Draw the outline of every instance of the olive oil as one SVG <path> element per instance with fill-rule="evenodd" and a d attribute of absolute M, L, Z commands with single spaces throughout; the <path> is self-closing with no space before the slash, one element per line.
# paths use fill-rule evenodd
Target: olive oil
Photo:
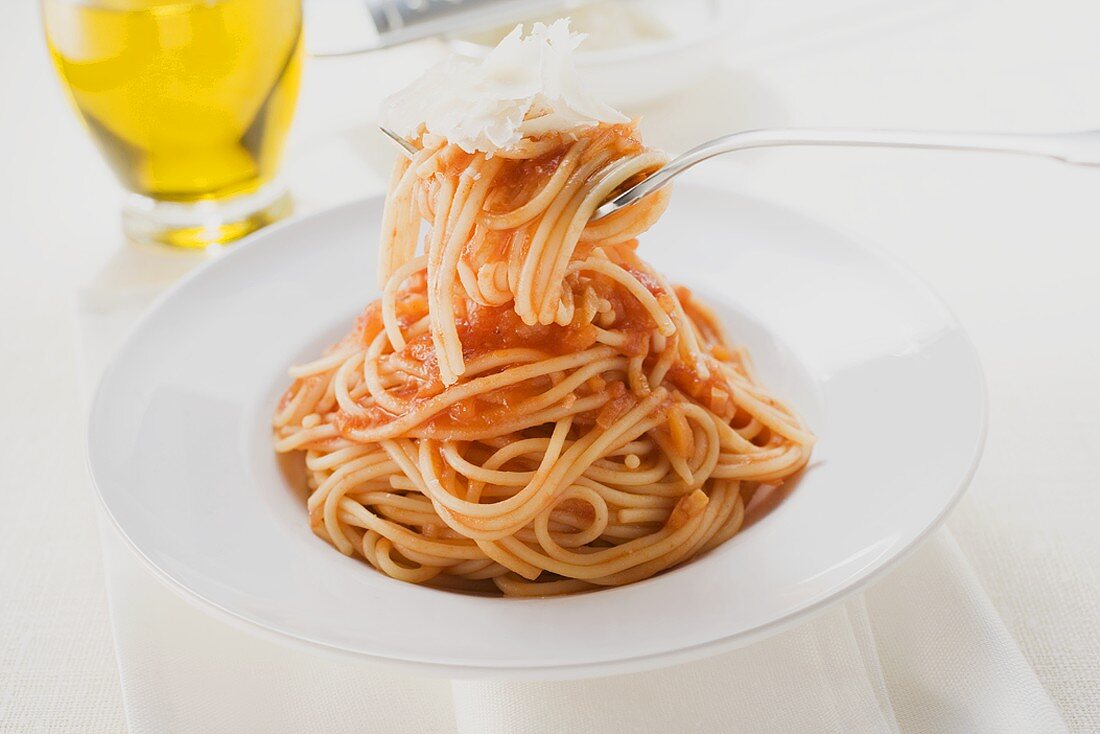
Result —
<path fill-rule="evenodd" d="M 301 55 L 301 10 L 299 0 L 44 0 L 44 17 L 50 52 L 75 104 L 114 172 L 128 189 L 158 201 L 181 202 L 220 200 L 256 191 L 274 177 L 293 115 L 299 86 Z"/>

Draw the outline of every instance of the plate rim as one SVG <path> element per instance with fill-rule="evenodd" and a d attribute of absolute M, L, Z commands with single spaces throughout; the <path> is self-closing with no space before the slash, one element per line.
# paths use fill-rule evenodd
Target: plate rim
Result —
<path fill-rule="evenodd" d="M 807 223 L 839 234 L 851 245 L 911 281 L 943 310 L 946 322 L 954 328 L 974 366 L 978 389 L 978 429 L 967 469 L 936 516 L 902 548 L 873 569 L 822 598 L 758 626 L 712 640 L 665 651 L 580 663 L 476 665 L 406 659 L 353 650 L 278 628 L 221 605 L 176 579 L 141 550 L 114 516 L 97 478 L 92 446 L 96 418 L 109 376 L 119 368 L 123 355 L 164 303 L 219 263 L 238 258 L 284 230 L 314 220 L 333 217 L 384 199 L 384 194 L 361 197 L 277 222 L 252 234 L 195 267 L 154 298 L 126 332 L 98 378 L 85 421 L 85 464 L 98 503 L 122 543 L 160 583 L 194 607 L 240 629 L 277 643 L 347 659 L 375 663 L 414 674 L 444 676 L 452 678 L 482 678 L 544 680 L 578 679 L 650 670 L 709 657 L 759 641 L 808 620 L 860 592 L 895 569 L 924 544 L 961 500 L 980 465 L 987 439 L 990 407 L 987 378 L 976 346 L 950 306 L 927 281 L 907 266 L 898 256 L 836 224 L 808 213 L 729 187 L 701 181 L 687 184 L 743 198 L 749 204 L 795 213 Z"/>

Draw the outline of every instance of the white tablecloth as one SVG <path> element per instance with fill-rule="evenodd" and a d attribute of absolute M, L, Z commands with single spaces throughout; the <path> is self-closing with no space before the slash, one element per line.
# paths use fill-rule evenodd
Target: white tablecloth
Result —
<path fill-rule="evenodd" d="M 753 153 L 721 164 L 752 195 L 800 208 L 890 249 L 932 284 L 947 300 L 975 339 L 988 373 L 992 406 L 989 442 L 982 467 L 949 524 L 1003 621 L 1074 732 L 1100 731 L 1100 536 L 1093 527 L 1100 510 L 1100 388 L 1100 351 L 1093 336 L 1100 311 L 1097 172 L 1038 161 L 897 152 L 800 150 Z M 0 6 L 0 210 L 6 260 L 0 271 L 0 488 L 0 731 L 122 731 L 123 705 L 106 605 L 94 507 L 84 476 L 81 422 L 74 363 L 73 295 L 81 284 L 124 285 L 133 251 L 122 249 L 117 227 L 117 188 L 63 101 L 40 41 L 33 2 Z M 730 68 L 648 112 L 644 123 L 654 142 L 674 150 L 727 130 L 764 125 L 861 125 L 1019 130 L 1100 127 L 1100 47 L 1094 41 L 1100 7 L 1086 1 L 977 0 L 841 0 L 828 6 L 795 0 L 754 6 L 745 39 L 730 45 Z M 368 127 L 379 97 L 409 77 L 416 48 L 381 56 L 310 64 L 288 170 L 304 206 L 312 207 L 378 190 L 379 160 L 389 155 Z M 166 256 L 151 277 L 168 282 L 188 263 Z"/>

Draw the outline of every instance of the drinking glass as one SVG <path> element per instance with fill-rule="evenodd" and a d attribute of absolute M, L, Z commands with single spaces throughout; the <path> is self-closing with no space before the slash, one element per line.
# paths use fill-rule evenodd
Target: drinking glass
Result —
<path fill-rule="evenodd" d="M 123 228 L 134 240 L 194 248 L 223 244 L 243 236 L 290 212 L 290 199 L 275 178 L 298 95 L 302 50 L 301 0 L 42 0 L 46 37 L 53 60 L 75 106 L 111 168 L 129 193 L 123 211 Z"/>

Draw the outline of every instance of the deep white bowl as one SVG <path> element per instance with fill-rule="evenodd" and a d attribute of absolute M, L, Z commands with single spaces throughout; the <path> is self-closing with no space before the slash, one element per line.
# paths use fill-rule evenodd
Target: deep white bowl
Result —
<path fill-rule="evenodd" d="M 463 595 L 397 582 L 338 552 L 310 532 L 301 489 L 289 485 L 270 446 L 270 418 L 291 364 L 308 358 L 350 326 L 355 315 L 372 298 L 381 198 L 369 199 L 276 226 L 241 244 L 170 290 L 139 324 L 101 380 L 92 408 L 88 440 L 91 471 L 103 503 L 123 537 L 158 575 L 183 595 L 229 618 L 285 639 L 445 676 L 566 677 L 629 671 L 704 656 L 774 633 L 878 577 L 929 533 L 960 495 L 975 467 L 984 437 L 986 403 L 983 379 L 972 345 L 943 304 L 910 274 L 875 252 L 793 212 L 712 188 L 680 184 L 665 217 L 644 237 L 640 252 L 676 282 L 687 284 L 718 309 L 733 339 L 750 347 L 763 382 L 798 408 L 820 439 L 810 466 L 767 511 L 756 512 L 745 529 L 723 546 L 673 571 L 631 586 L 554 599 L 502 599 Z"/>

